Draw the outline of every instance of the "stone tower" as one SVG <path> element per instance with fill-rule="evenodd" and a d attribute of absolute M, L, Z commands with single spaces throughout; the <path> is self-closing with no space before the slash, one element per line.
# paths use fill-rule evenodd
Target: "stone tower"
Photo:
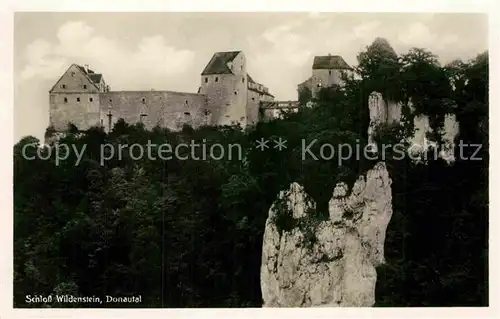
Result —
<path fill-rule="evenodd" d="M 324 56 L 316 56 L 313 61 L 311 83 L 311 90 L 313 97 L 316 96 L 317 92 L 322 88 L 330 87 L 336 85 L 341 85 L 343 81 L 342 82 L 341 75 L 341 71 L 351 70 L 351 68 L 340 55 L 330 55 Z"/>
<path fill-rule="evenodd" d="M 86 66 L 81 66 L 73 63 L 59 79 L 49 92 L 50 124 L 57 131 L 65 131 L 69 122 L 73 123 L 80 129 L 84 130 L 101 124 L 100 103 L 100 94 L 107 91 L 108 87 L 105 83 L 102 75 L 94 72 Z"/>
<path fill-rule="evenodd" d="M 207 111 L 211 125 L 232 125 L 240 123 L 243 128 L 247 125 L 247 118 L 246 109 L 248 92 L 246 59 L 242 51 L 231 51 L 229 52 L 219 52 L 215 53 L 201 74 L 201 85 L 199 93 L 206 95 L 207 101 Z"/>
<path fill-rule="evenodd" d="M 352 69 L 341 56 L 328 54 L 327 56 L 315 56 L 312 67 L 312 76 L 298 85 L 299 99 L 302 91 L 309 90 L 313 98 L 317 96 L 318 92 L 322 89 L 336 85 L 342 85 L 341 73 L 347 71 L 351 71 Z"/>

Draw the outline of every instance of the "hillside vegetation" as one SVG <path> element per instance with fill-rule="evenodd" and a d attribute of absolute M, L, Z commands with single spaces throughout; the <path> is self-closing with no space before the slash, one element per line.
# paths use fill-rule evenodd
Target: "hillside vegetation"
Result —
<path fill-rule="evenodd" d="M 460 124 L 459 140 L 467 144 L 482 144 L 476 161 L 459 159 L 451 166 L 440 160 L 431 159 L 425 164 L 417 164 L 407 160 L 386 159 L 393 183 L 392 187 L 394 213 L 388 228 L 385 248 L 387 264 L 379 269 L 376 294 L 377 306 L 487 306 L 488 210 L 488 54 L 484 53 L 469 61 L 457 61 L 445 66 L 440 66 L 435 56 L 422 49 L 414 49 L 399 57 L 383 39 L 378 39 L 358 56 L 357 78 L 348 78 L 345 88 L 324 89 L 315 101 L 317 105 L 246 130 L 236 127 L 205 127 L 195 130 L 187 126 L 179 133 L 158 128 L 146 132 L 141 125 L 130 126 L 120 121 L 108 135 L 98 128 L 89 129 L 82 137 L 72 132 L 58 142 L 81 150 L 86 145 L 83 160 L 75 167 L 76 154 L 70 151 L 69 158 L 56 164 L 54 158 L 28 160 L 22 156 L 23 146 L 41 142 L 28 136 L 14 146 L 14 303 L 16 307 L 41 306 L 25 303 L 25 295 L 70 294 L 76 296 L 115 296 L 142 295 L 142 304 L 124 304 L 123 307 L 261 307 L 260 277 L 262 238 L 269 209 L 279 191 L 296 182 L 302 185 L 318 204 L 318 218 L 325 212 L 335 184 L 341 180 L 351 185 L 358 176 L 373 166 L 377 159 L 351 159 L 338 162 L 338 154 L 328 160 L 302 159 L 302 139 L 308 144 L 317 139 L 311 151 L 319 155 L 321 143 L 359 145 L 363 148 L 366 143 L 369 118 L 367 100 L 373 90 L 406 104 L 411 97 L 417 113 L 428 114 L 435 129 L 441 126 L 445 113 L 455 113 Z M 168 160 L 133 159 L 127 151 L 121 159 L 115 157 L 101 164 L 101 144 L 168 144 L 173 147 L 192 140 L 208 144 L 241 145 L 242 157 L 202 160 L 173 158 Z M 412 134 L 411 121 L 404 121 L 402 125 L 379 133 L 379 142 Z M 285 150 L 274 149 L 274 141 L 281 137 L 287 141 Z M 255 142 L 262 138 L 270 140 L 268 149 L 260 150 Z M 463 157 L 470 157 L 477 148 L 465 148 Z M 105 305 L 72 304 L 76 307 L 100 307 Z M 43 155 L 52 150 L 53 146 L 41 146 Z M 28 155 L 35 155 L 36 148 L 27 148 Z M 196 155 L 201 157 L 202 148 L 198 148 Z M 69 306 L 52 303 L 52 307 Z M 186 147 L 182 154 L 190 156 Z"/>

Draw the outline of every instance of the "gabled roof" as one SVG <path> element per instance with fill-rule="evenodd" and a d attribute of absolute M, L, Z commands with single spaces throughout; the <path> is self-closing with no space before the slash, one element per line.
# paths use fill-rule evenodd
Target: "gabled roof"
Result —
<path fill-rule="evenodd" d="M 310 86 L 312 79 L 312 77 L 309 77 L 308 79 L 304 81 L 299 84 L 298 83 L 298 87 L 306 87 Z"/>
<path fill-rule="evenodd" d="M 96 83 L 99 83 L 102 77 L 102 75 L 101 74 L 97 74 L 93 71 L 89 69 L 87 73 L 84 67 L 81 66 L 73 63 L 73 64 L 68 67 L 68 68 L 60 77 L 49 91 L 50 92 L 52 92 L 56 86 L 61 80 L 64 76 L 64 75 L 68 73 L 72 66 L 75 66 L 78 70 L 84 74 L 91 84 L 93 84 L 95 88 L 99 90 L 99 89 L 96 85 Z M 96 81 L 98 77 L 98 82 L 94 81 L 91 76 L 95 76 Z"/>
<path fill-rule="evenodd" d="M 201 74 L 201 75 L 222 74 L 233 74 L 227 64 L 235 59 L 235 57 L 242 51 L 232 51 L 228 52 L 217 52 L 213 55 L 211 59 Z"/>
<path fill-rule="evenodd" d="M 326 56 L 315 56 L 312 69 L 344 69 L 351 70 L 351 68 L 345 61 L 341 56 L 335 55 L 328 55 Z"/>

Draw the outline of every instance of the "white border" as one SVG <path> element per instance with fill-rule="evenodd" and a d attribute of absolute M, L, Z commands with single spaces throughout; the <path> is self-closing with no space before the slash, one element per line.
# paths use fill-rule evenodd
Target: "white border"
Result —
<path fill-rule="evenodd" d="M 249 1 L 223 0 L 178 0 L 174 1 L 158 0 L 139 1 L 117 0 L 77 0 L 73 1 L 37 0 L 28 1 L 10 0 L 1 4 L 0 22 L 1 46 L 0 73 L 1 95 L 0 138 L 3 146 L 0 169 L 1 185 L 0 199 L 1 211 L 0 251 L 2 256 L 0 267 L 0 318 L 38 318 L 42 317 L 65 318 L 92 318 L 105 317 L 136 318 L 140 317 L 175 318 L 201 317 L 214 318 L 256 318 L 280 317 L 293 318 L 399 318 L 403 317 L 420 318 L 465 318 L 487 318 L 500 317 L 499 307 L 494 304 L 499 298 L 498 288 L 499 278 L 497 271 L 499 248 L 496 232 L 500 220 L 496 214 L 490 214 L 489 279 L 489 295 L 490 307 L 486 308 L 316 308 L 274 309 L 151 309 L 63 310 L 48 310 L 44 309 L 22 310 L 12 308 L 13 298 L 13 262 L 13 223 L 12 146 L 15 142 L 13 138 L 13 11 L 116 11 L 145 12 L 149 11 L 224 12 L 248 11 L 363 12 L 475 12 L 489 13 L 490 65 L 490 107 L 490 123 L 497 123 L 500 103 L 499 93 L 493 88 L 500 88 L 500 65 L 497 60 L 500 55 L 499 36 L 500 25 L 494 1 L 464 0 L 445 1 L 437 0 L 422 0 L 409 2 L 401 0 L 352 0 L 333 3 L 333 0 L 300 0 L 253 0 Z M 490 124 L 490 212 L 500 212 L 495 190 L 500 190 L 497 168 L 498 152 L 493 136 L 497 135 L 500 125 Z"/>

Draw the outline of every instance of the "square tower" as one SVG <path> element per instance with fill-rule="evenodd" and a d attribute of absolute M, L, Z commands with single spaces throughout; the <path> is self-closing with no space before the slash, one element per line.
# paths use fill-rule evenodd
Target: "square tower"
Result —
<path fill-rule="evenodd" d="M 207 111 L 210 115 L 211 125 L 234 125 L 239 123 L 242 127 L 246 127 L 247 121 L 246 107 L 247 101 L 247 74 L 246 59 L 242 51 L 231 51 L 227 52 L 219 52 L 215 53 L 201 74 L 201 86 L 199 92 L 201 94 L 205 94 L 207 98 Z"/>

